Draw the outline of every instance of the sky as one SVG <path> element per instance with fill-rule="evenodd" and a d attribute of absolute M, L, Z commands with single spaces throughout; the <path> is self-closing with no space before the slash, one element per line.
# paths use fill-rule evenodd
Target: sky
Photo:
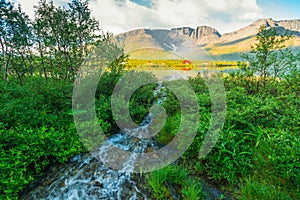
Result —
<path fill-rule="evenodd" d="M 291 19 L 300 19 L 300 0 L 90 0 L 90 8 L 94 17 L 100 21 L 101 28 L 106 32 L 110 32 L 114 34 L 122 33 L 131 30 L 141 28 L 159 28 L 168 29 L 176 27 L 190 27 L 195 28 L 201 25 L 207 25 L 216 28 L 221 34 L 233 31 L 248 25 L 257 20 L 263 18 L 273 18 L 274 20 Z M 38 0 L 14 0 L 20 3 L 24 11 L 33 19 L 34 14 L 33 5 L 37 5 Z M 68 0 L 54 0 L 56 5 L 67 5 Z"/>

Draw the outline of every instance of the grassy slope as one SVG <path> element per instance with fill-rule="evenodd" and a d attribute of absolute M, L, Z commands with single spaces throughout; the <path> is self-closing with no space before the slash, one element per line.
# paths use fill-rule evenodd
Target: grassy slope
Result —
<path fill-rule="evenodd" d="M 145 49 L 140 49 L 128 52 L 127 51 L 128 55 L 129 53 L 130 59 L 150 60 L 162 60 L 177 59 L 181 59 L 180 56 L 177 55 L 173 53 L 165 51 L 161 49 L 149 48 Z"/>
<path fill-rule="evenodd" d="M 255 43 L 255 37 L 253 37 L 248 39 L 247 39 L 237 43 L 229 45 L 220 45 L 220 43 L 216 43 L 207 45 L 206 48 L 210 54 L 214 56 L 218 55 L 222 55 L 240 53 L 245 52 L 250 50 L 252 44 L 252 47 Z M 285 45 L 288 47 L 296 47 L 300 46 L 300 37 L 296 37 L 286 42 Z"/>
<path fill-rule="evenodd" d="M 213 60 L 238 60 L 239 56 L 241 53 L 249 51 L 251 49 L 251 45 L 253 46 L 255 43 L 255 37 L 251 37 L 253 38 L 246 39 L 242 41 L 235 43 L 234 44 L 222 45 L 222 43 L 218 43 L 208 44 L 205 48 Z M 147 48 L 145 49 L 139 49 L 132 51 L 127 52 L 129 55 L 131 59 L 154 60 L 160 60 L 179 59 L 183 59 L 182 57 L 171 52 L 168 52 L 162 49 L 156 48 Z M 300 37 L 296 37 L 284 43 L 288 47 L 292 47 L 297 50 L 299 49 L 300 45 Z"/>

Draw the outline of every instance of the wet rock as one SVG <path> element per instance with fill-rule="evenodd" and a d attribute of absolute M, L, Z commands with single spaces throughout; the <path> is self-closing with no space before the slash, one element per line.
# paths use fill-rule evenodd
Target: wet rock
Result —
<path fill-rule="evenodd" d="M 95 181 L 94 184 L 94 186 L 98 187 L 103 188 L 103 184 L 98 181 Z"/>
<path fill-rule="evenodd" d="M 145 153 L 150 153 L 154 151 L 155 149 L 152 147 L 148 148 L 145 150 Z"/>
<path fill-rule="evenodd" d="M 76 161 L 80 162 L 81 160 L 81 155 L 77 155 L 70 159 L 71 162 L 76 162 Z"/>
<path fill-rule="evenodd" d="M 166 184 L 169 191 L 171 195 L 173 200 L 181 200 L 183 199 L 180 193 L 178 192 L 182 189 L 179 187 L 179 185 L 173 183 L 167 182 Z"/>
<path fill-rule="evenodd" d="M 155 155 L 154 153 L 152 157 L 156 159 L 161 158 L 158 156 L 159 155 L 155 153 Z"/>
<path fill-rule="evenodd" d="M 62 188 L 63 187 L 65 187 L 65 183 L 64 182 L 60 182 L 58 186 Z"/>
<path fill-rule="evenodd" d="M 135 141 L 137 143 L 141 141 L 139 138 L 136 138 Z"/>

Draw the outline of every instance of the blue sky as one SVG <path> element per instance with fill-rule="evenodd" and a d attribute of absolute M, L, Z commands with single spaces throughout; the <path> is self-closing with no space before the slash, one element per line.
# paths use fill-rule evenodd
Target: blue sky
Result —
<path fill-rule="evenodd" d="M 141 5 L 151 8 L 152 6 L 153 5 L 151 0 L 131 0 L 134 2 L 140 5 Z"/>
<path fill-rule="evenodd" d="M 130 30 L 140 28 L 162 28 L 169 29 L 175 27 L 189 26 L 194 28 L 201 25 L 208 25 L 214 27 L 222 33 L 230 32 L 250 24 L 255 21 L 262 18 L 272 18 L 276 20 L 289 19 L 300 19 L 300 0 L 90 0 L 90 7 L 95 18 L 99 20 L 104 31 L 108 31 L 117 34 Z M 21 3 L 24 10 L 31 16 L 33 16 L 33 5 L 36 5 L 39 0 L 15 0 Z M 70 0 L 53 0 L 58 5 L 65 5 Z"/>
<path fill-rule="evenodd" d="M 267 16 L 277 19 L 300 19 L 300 0 L 258 0 L 257 2 L 259 6 L 260 6 L 263 8 L 263 12 L 266 17 L 269 17 Z"/>
<path fill-rule="evenodd" d="M 269 17 L 279 19 L 292 19 L 299 18 L 300 20 L 300 0 L 257 0 L 257 4 L 261 7 L 264 13 L 265 17 Z M 131 1 L 143 6 L 145 6 L 151 8 L 153 4 L 152 5 L 152 0 L 131 0 Z"/>
<path fill-rule="evenodd" d="M 268 16 L 275 18 L 287 18 L 289 19 L 300 18 L 300 0 L 257 0 L 257 4 L 262 7 L 265 12 L 265 15 Z M 152 6 L 152 0 L 131 0 L 131 1 L 143 6 L 150 7 Z"/>

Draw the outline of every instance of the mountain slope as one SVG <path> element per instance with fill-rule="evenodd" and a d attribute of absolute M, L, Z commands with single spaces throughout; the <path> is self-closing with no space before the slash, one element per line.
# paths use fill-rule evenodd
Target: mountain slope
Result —
<path fill-rule="evenodd" d="M 206 57 L 203 52 L 206 51 L 213 56 L 221 56 L 225 58 L 229 55 L 234 58 L 233 54 L 238 54 L 250 50 L 251 45 L 255 44 L 255 36 L 257 33 L 260 26 L 264 25 L 269 28 L 273 28 L 277 30 L 281 33 L 289 32 L 291 34 L 296 36 L 285 44 L 299 50 L 300 44 L 300 20 L 288 20 L 276 21 L 270 18 L 268 19 L 260 19 L 249 25 L 233 32 L 222 35 L 214 28 L 207 26 L 200 26 L 195 29 L 188 27 L 174 28 L 170 30 L 162 29 L 140 29 L 127 32 L 116 36 L 117 41 L 132 58 L 137 58 L 136 54 L 140 60 L 143 54 L 141 49 L 152 49 L 151 52 L 154 53 L 156 48 L 159 53 L 156 54 L 167 55 L 161 52 L 170 52 L 181 55 L 184 57 L 188 57 L 197 51 L 201 52 L 200 56 L 196 54 L 195 58 Z"/>

